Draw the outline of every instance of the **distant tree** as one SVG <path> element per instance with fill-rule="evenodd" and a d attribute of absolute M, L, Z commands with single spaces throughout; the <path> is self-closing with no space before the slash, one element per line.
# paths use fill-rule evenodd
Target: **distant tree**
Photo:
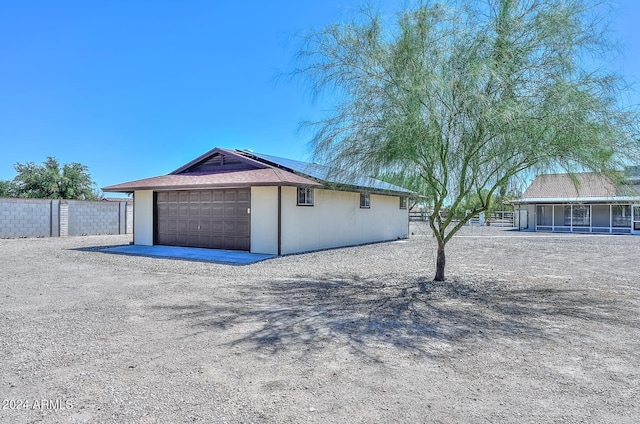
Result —
<path fill-rule="evenodd" d="M 0 180 L 0 197 L 17 197 L 17 188 L 12 180 Z"/>
<path fill-rule="evenodd" d="M 24 164 L 18 163 L 14 166 L 17 174 L 12 183 L 17 197 L 40 198 L 54 198 L 88 200 L 96 200 L 100 196 L 96 193 L 95 185 L 88 171 L 88 167 L 79 163 L 66 164 L 61 168 L 59 162 L 53 157 L 48 157 L 42 166 L 31 162 Z"/>
<path fill-rule="evenodd" d="M 431 1 L 408 6 L 393 20 L 367 8 L 350 22 L 308 32 L 299 55 L 299 67 L 293 74 L 304 77 L 317 95 L 329 89 L 336 100 L 330 116 L 310 125 L 316 131 L 312 143 L 316 160 L 365 175 L 403 174 L 420 179 L 432 197 L 432 213 L 428 221 L 438 244 L 435 280 L 445 280 L 445 246 L 470 217 L 488 209 L 494 193 L 517 178 L 547 169 L 590 170 L 610 174 L 626 162 L 639 160 L 638 114 L 618 104 L 624 82 L 598 67 L 598 60 L 610 51 L 599 9 L 590 0 L 460 0 L 437 3 Z M 469 216 L 454 222 L 454 213 L 466 207 L 465 202 L 472 194 L 478 197 Z"/>

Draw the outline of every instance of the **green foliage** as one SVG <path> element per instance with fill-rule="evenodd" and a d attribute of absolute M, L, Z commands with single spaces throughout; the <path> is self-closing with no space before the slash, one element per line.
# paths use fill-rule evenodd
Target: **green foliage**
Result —
<path fill-rule="evenodd" d="M 6 197 L 10 198 L 13 197 L 17 197 L 17 188 L 14 182 L 9 180 L 0 180 L 0 197 Z"/>
<path fill-rule="evenodd" d="M 573 171 L 591 170 L 612 174 L 624 164 L 640 159 L 637 112 L 622 108 L 616 101 L 624 82 L 597 66 L 597 60 L 609 51 L 599 10 L 587 0 L 462 0 L 443 3 L 421 3 L 400 12 L 393 20 L 366 9 L 350 22 L 307 33 L 299 58 L 301 66 L 293 73 L 306 79 L 316 94 L 329 89 L 338 97 L 330 115 L 318 122 L 308 123 L 315 131 L 312 144 L 317 160 L 366 175 L 397 175 L 420 179 L 433 202 L 430 225 L 439 244 L 436 280 L 444 279 L 444 246 L 466 221 L 453 221 L 454 213 L 440 214 L 445 210 L 458 211 L 473 199 L 471 216 L 489 209 L 494 194 L 517 178 L 549 169 Z"/>
<path fill-rule="evenodd" d="M 88 171 L 88 167 L 79 163 L 66 164 L 61 168 L 59 163 L 54 157 L 48 157 L 44 163 L 40 165 L 30 162 L 24 164 L 18 163 L 14 166 L 17 174 L 13 181 L 7 182 L 7 192 L 10 197 L 43 198 L 93 200 L 100 199 L 94 187 L 95 185 Z"/>
<path fill-rule="evenodd" d="M 381 180 L 410 190 L 416 193 L 417 195 L 410 198 L 411 203 L 408 208 L 410 209 L 414 206 L 419 205 L 424 207 L 432 203 L 432 196 L 430 192 L 430 187 L 425 183 L 423 179 L 418 176 L 396 171 L 395 173 L 389 173 L 378 176 L 377 178 Z"/>

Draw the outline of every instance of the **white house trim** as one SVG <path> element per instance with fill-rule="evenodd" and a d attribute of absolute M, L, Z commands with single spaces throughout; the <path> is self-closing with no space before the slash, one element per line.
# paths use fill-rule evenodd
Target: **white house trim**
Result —
<path fill-rule="evenodd" d="M 152 190 L 139 190 L 134 192 L 134 244 L 149 246 L 153 245 L 154 222 L 153 217 L 154 204 L 153 199 L 154 198 Z"/>

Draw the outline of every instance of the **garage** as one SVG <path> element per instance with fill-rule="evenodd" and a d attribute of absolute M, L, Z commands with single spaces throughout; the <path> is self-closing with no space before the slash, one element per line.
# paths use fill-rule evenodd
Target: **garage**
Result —
<path fill-rule="evenodd" d="M 156 192 L 154 206 L 156 217 L 155 221 L 154 244 L 164 245 L 250 251 L 250 187 L 242 189 L 230 189 L 175 191 L 164 191 Z"/>
<path fill-rule="evenodd" d="M 321 165 L 247 151 L 214 148 L 168 174 L 128 182 L 102 188 L 106 192 L 119 192 L 132 193 L 134 200 L 134 246 L 159 245 L 237 251 L 271 255 L 292 254 L 324 249 L 406 238 L 408 233 L 408 214 L 406 198 L 415 194 L 406 189 L 373 179 L 344 180 L 342 176 L 332 176 L 333 170 Z M 362 193 L 368 198 L 367 208 L 361 208 Z"/>

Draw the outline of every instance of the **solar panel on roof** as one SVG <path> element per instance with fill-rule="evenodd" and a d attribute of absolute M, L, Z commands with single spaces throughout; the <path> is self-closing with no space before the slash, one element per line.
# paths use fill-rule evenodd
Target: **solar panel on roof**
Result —
<path fill-rule="evenodd" d="M 328 183 L 349 185 L 376 190 L 397 192 L 413 194 L 410 190 L 382 181 L 373 178 L 349 176 L 344 174 L 336 175 L 332 172 L 330 168 L 319 164 L 311 163 L 264 154 L 251 152 L 250 155 L 260 159 L 274 164 Z"/>

